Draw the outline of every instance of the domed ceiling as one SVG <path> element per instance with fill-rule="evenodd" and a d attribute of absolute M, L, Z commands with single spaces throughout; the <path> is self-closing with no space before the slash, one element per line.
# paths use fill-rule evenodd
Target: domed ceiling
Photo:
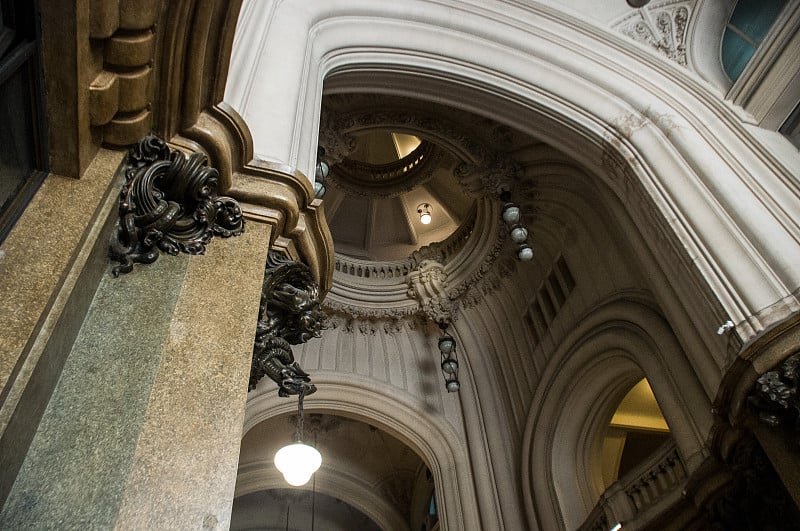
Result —
<path fill-rule="evenodd" d="M 474 198 L 468 196 L 453 175 L 457 160 L 432 140 L 401 132 L 389 127 L 373 124 L 351 134 L 352 150 L 343 159 L 333 162 L 326 186 L 325 209 L 337 252 L 353 258 L 374 261 L 388 261 L 404 259 L 421 247 L 447 238 L 465 221 L 474 205 Z M 430 223 L 424 223 L 420 215 L 420 208 L 430 213 Z"/>

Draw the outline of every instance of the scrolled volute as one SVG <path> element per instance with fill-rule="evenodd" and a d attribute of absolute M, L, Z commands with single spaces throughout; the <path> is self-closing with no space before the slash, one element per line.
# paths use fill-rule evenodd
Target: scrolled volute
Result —
<path fill-rule="evenodd" d="M 134 263 L 148 264 L 154 262 L 162 251 L 175 256 L 180 252 L 191 254 L 203 254 L 213 236 L 230 237 L 244 233 L 244 221 L 239 204 L 232 198 L 217 195 L 219 175 L 216 169 L 207 166 L 207 157 L 199 152 L 188 156 L 169 148 L 163 140 L 152 135 L 144 138 L 130 150 L 125 161 L 125 183 L 119 197 L 119 221 L 110 241 L 110 258 L 120 264 L 111 269 L 114 276 L 132 271 Z"/>

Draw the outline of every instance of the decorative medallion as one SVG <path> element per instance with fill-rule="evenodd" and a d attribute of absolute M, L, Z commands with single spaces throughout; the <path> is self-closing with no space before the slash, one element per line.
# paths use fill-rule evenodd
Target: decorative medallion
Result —
<path fill-rule="evenodd" d="M 254 389 L 259 380 L 266 375 L 279 385 L 279 396 L 284 397 L 301 393 L 308 395 L 316 391 L 316 387 L 310 383 L 310 376 L 296 363 L 290 346 L 304 343 L 314 337 L 319 337 L 326 326 L 326 317 L 320 308 L 319 289 L 307 265 L 288 259 L 282 252 L 269 251 L 263 286 L 252 359 L 249 389 Z"/>
<path fill-rule="evenodd" d="M 229 237 L 244 233 L 244 221 L 239 204 L 232 198 L 217 195 L 219 174 L 216 169 L 207 166 L 207 156 L 198 152 L 188 156 L 169 148 L 162 139 L 148 135 L 130 150 L 125 161 L 125 182 L 119 198 L 119 219 L 110 243 L 110 258 L 120 264 L 112 269 L 113 276 L 132 271 L 134 263 L 148 264 L 154 262 L 162 251 L 172 255 L 182 252 L 195 255 L 202 254 L 213 236 Z"/>

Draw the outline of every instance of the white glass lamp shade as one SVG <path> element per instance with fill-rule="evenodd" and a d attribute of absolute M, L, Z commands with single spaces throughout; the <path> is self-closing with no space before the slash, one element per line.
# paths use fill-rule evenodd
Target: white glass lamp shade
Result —
<path fill-rule="evenodd" d="M 319 161 L 317 164 L 315 173 L 316 179 L 325 179 L 329 174 L 330 168 L 327 163 L 323 161 Z"/>
<path fill-rule="evenodd" d="M 442 371 L 447 374 L 453 374 L 457 373 L 458 369 L 458 361 L 451 358 L 446 358 L 441 364 Z"/>
<path fill-rule="evenodd" d="M 520 226 L 515 226 L 511 231 L 510 235 L 512 240 L 516 243 L 523 243 L 527 239 L 528 233 L 527 228 Z"/>
<path fill-rule="evenodd" d="M 422 213 L 420 217 L 420 222 L 425 225 L 430 224 L 432 219 L 430 214 L 428 213 Z"/>
<path fill-rule="evenodd" d="M 455 340 L 448 335 L 440 338 L 438 342 L 438 347 L 442 354 L 449 356 L 453 351 L 455 347 Z"/>
<path fill-rule="evenodd" d="M 534 254 L 533 250 L 530 246 L 524 245 L 519 248 L 517 255 L 520 261 L 529 261 L 533 259 Z"/>
<path fill-rule="evenodd" d="M 293 486 L 301 486 L 307 483 L 311 477 L 320 467 L 322 462 L 322 458 L 320 452 L 312 447 L 298 442 L 282 447 L 275 455 L 274 461 L 277 469 L 282 473 L 287 483 Z"/>
<path fill-rule="evenodd" d="M 514 225 L 520 222 L 521 216 L 520 208 L 516 205 L 512 203 L 508 203 L 503 209 L 502 214 L 502 218 L 505 223 L 510 226 Z"/>

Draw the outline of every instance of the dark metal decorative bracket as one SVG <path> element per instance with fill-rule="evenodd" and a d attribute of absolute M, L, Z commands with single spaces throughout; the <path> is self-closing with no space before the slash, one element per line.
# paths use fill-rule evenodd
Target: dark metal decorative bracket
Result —
<path fill-rule="evenodd" d="M 321 308 L 319 297 L 319 286 L 314 280 L 310 270 L 305 264 L 290 260 L 283 252 L 269 251 L 267 260 L 252 360 L 249 389 L 254 389 L 261 378 L 266 375 L 279 385 L 279 396 L 285 397 L 302 393 L 308 395 L 316 391 L 316 387 L 310 383 L 310 377 L 294 359 L 290 345 L 302 344 L 314 337 L 320 337 L 322 330 L 326 327 L 327 319 Z"/>
<path fill-rule="evenodd" d="M 110 258 L 120 264 L 111 269 L 114 276 L 132 271 L 134 263 L 150 264 L 158 258 L 160 250 L 174 256 L 181 252 L 194 255 L 202 254 L 213 236 L 230 237 L 244 233 L 244 221 L 239 204 L 232 198 L 217 195 L 219 175 L 216 169 L 209 167 L 205 154 L 195 153 L 187 156 L 178 151 L 170 149 L 162 139 L 149 135 L 131 148 L 125 160 L 125 183 L 119 197 L 119 221 L 110 241 Z"/>
<path fill-rule="evenodd" d="M 796 353 L 786 359 L 779 365 L 772 370 L 764 373 L 758 379 L 755 386 L 748 399 L 751 409 L 758 415 L 759 419 L 771 427 L 785 426 L 796 444 L 800 445 L 800 353 Z"/>

